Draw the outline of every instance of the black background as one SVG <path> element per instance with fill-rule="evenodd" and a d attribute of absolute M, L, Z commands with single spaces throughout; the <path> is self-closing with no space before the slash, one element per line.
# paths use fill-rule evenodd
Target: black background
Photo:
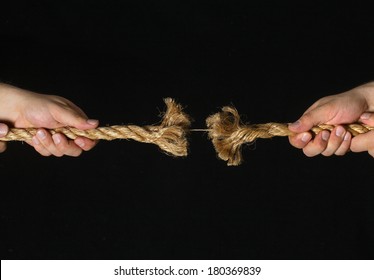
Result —
<path fill-rule="evenodd" d="M 308 158 L 290 145 L 285 137 L 257 141 L 256 145 L 244 149 L 245 162 L 240 167 L 229 167 L 218 159 L 205 134 L 195 132 L 190 137 L 190 155 L 186 158 L 173 158 L 161 153 L 156 146 L 127 141 L 100 142 L 94 149 L 78 158 L 43 158 L 25 143 L 9 143 L 7 151 L 0 155 L 1 223 L 1 257 L 8 259 L 365 259 L 374 257 L 374 216 L 373 159 L 366 153 L 327 158 L 322 156 Z M 0 80 L 34 91 L 63 96 L 80 106 L 92 118 L 98 118 L 102 125 L 131 123 L 141 125 L 157 123 L 164 106 L 162 97 L 174 97 L 194 119 L 193 127 L 202 128 L 208 115 L 217 112 L 223 105 L 234 104 L 247 122 L 258 123 L 271 121 L 288 122 L 296 120 L 314 101 L 323 96 L 341 92 L 374 79 L 374 18 L 369 6 L 343 4 L 337 1 L 335 5 L 310 1 L 296 5 L 283 2 L 250 1 L 31 1 L 22 4 L 12 0 L 12 4 L 1 3 L 0 28 Z"/>

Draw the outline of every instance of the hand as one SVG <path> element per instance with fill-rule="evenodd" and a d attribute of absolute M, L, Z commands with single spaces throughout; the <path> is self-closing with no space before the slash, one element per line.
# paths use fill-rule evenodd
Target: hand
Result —
<path fill-rule="evenodd" d="M 297 122 L 289 125 L 289 129 L 297 134 L 288 138 L 292 145 L 303 150 L 304 154 L 311 157 L 320 154 L 325 156 L 338 155 L 343 155 L 350 150 L 355 152 L 368 151 L 372 156 L 374 152 L 374 136 L 372 132 L 357 136 L 352 139 L 352 135 L 340 125 L 359 121 L 370 126 L 374 126 L 374 119 L 369 112 L 374 111 L 374 83 L 369 83 L 344 93 L 325 97 L 319 100 L 310 107 Z M 320 132 L 312 141 L 312 135 L 309 131 L 313 126 L 324 123 L 333 125 L 337 125 L 331 133 L 327 130 Z"/>
<path fill-rule="evenodd" d="M 0 123 L 0 137 L 5 137 L 7 135 L 8 131 L 8 126 L 6 124 Z M 6 143 L 2 141 L 0 141 L 0 153 L 4 152 L 6 149 Z"/>
<path fill-rule="evenodd" d="M 87 151 L 91 149 L 95 146 L 96 142 L 84 137 L 78 137 L 74 140 L 69 140 L 63 134 L 57 133 L 52 136 L 45 128 L 51 129 L 66 126 L 71 126 L 80 129 L 89 129 L 98 127 L 98 121 L 88 119 L 84 112 L 78 107 L 70 101 L 59 96 L 48 95 L 40 94 L 8 86 L 4 85 L 0 85 L 0 98 L 2 103 L 7 105 L 5 109 L 1 110 L 0 119 L 12 124 L 15 127 L 21 128 L 32 127 L 41 127 L 31 141 L 25 141 L 29 144 L 34 147 L 37 152 L 44 156 L 54 155 L 59 157 L 64 155 L 75 156 L 79 156 L 83 151 Z M 2 142 L 0 148 L 5 149 L 5 144 Z"/>
<path fill-rule="evenodd" d="M 369 154 L 373 157 L 374 157 L 374 130 L 367 133 L 358 135 L 353 138 L 352 141 L 350 150 L 354 152 L 359 152 L 368 151 Z M 360 117 L 361 122 L 369 126 L 374 127 L 374 114 L 372 113 L 365 113 Z"/>

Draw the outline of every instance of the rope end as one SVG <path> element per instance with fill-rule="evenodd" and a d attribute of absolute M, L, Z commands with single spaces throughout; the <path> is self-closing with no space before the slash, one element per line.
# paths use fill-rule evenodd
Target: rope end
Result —
<path fill-rule="evenodd" d="M 226 106 L 222 108 L 222 112 L 217 113 L 210 116 L 206 119 L 206 123 L 208 128 L 210 129 L 208 135 L 212 142 L 219 158 L 227 162 L 227 166 L 236 166 L 241 164 L 242 160 L 241 147 L 244 143 L 242 139 L 238 133 L 242 128 L 239 114 L 237 110 L 233 107 Z"/>
<path fill-rule="evenodd" d="M 165 98 L 164 101 L 167 107 L 162 119 L 161 125 L 159 126 L 160 130 L 160 136 L 155 143 L 157 145 L 165 152 L 170 155 L 179 157 L 188 155 L 188 143 L 186 135 L 191 123 L 190 117 L 185 113 L 184 113 L 181 105 L 177 103 L 171 98 Z"/>

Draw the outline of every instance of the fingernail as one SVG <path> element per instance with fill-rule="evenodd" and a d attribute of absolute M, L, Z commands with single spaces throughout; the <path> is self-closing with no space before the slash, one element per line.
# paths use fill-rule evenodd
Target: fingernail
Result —
<path fill-rule="evenodd" d="M 58 145 L 61 141 L 60 135 L 56 134 L 52 135 L 53 140 L 56 145 Z"/>
<path fill-rule="evenodd" d="M 308 133 L 303 133 L 302 138 L 301 136 L 301 140 L 304 142 L 308 142 L 311 138 L 311 135 Z"/>
<path fill-rule="evenodd" d="M 77 139 L 76 138 L 75 143 L 82 148 L 85 146 L 85 142 L 81 139 Z"/>
<path fill-rule="evenodd" d="M 298 121 L 295 122 L 290 124 L 290 126 L 295 128 L 299 127 L 301 123 L 299 119 Z"/>
<path fill-rule="evenodd" d="M 360 119 L 364 120 L 368 120 L 371 116 L 373 114 L 369 113 L 363 113 L 360 117 Z"/>
<path fill-rule="evenodd" d="M 91 125 L 97 125 L 98 124 L 98 120 L 92 119 L 88 119 L 86 122 Z"/>
<path fill-rule="evenodd" d="M 2 137 L 6 135 L 8 131 L 8 127 L 4 124 L 0 124 L 0 136 Z"/>
<path fill-rule="evenodd" d="M 346 135 L 344 137 L 344 141 L 348 141 L 350 137 L 350 133 L 346 133 Z"/>
<path fill-rule="evenodd" d="M 338 126 L 336 130 L 336 136 L 340 137 L 344 134 L 345 130 L 343 127 L 339 126 Z"/>
<path fill-rule="evenodd" d="M 46 137 L 46 135 L 44 131 L 43 130 L 39 130 L 37 133 L 37 135 L 40 140 L 44 140 Z"/>
<path fill-rule="evenodd" d="M 39 145 L 40 143 L 36 136 L 35 135 L 32 139 L 32 140 L 35 145 Z"/>
<path fill-rule="evenodd" d="M 329 138 L 330 133 L 327 131 L 322 131 L 322 139 L 325 141 L 327 141 Z"/>

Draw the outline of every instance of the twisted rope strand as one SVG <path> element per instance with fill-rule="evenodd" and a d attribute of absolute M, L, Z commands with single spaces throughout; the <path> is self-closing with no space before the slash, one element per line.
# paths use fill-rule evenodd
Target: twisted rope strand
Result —
<path fill-rule="evenodd" d="M 155 144 L 168 154 L 175 156 L 187 156 L 188 148 L 188 143 L 186 135 L 189 131 L 207 131 L 210 139 L 211 139 L 219 158 L 226 160 L 228 165 L 239 165 L 242 161 L 241 148 L 243 144 L 253 142 L 259 138 L 271 138 L 275 136 L 289 136 L 295 134 L 288 129 L 288 124 L 271 122 L 263 124 L 243 125 L 240 120 L 240 117 L 236 109 L 232 107 L 224 107 L 221 112 L 214 114 L 207 118 L 206 122 L 208 129 L 190 129 L 191 122 L 189 116 L 183 112 L 182 106 L 178 104 L 171 98 L 167 98 L 163 100 L 166 103 L 167 109 L 163 117 L 162 122 L 158 125 L 139 126 L 133 125 L 116 125 L 104 127 L 99 127 L 95 129 L 82 130 L 71 127 L 63 127 L 52 129 L 46 129 L 52 134 L 60 133 L 71 139 L 75 139 L 80 136 L 95 140 L 131 139 L 139 142 Z M 37 133 L 38 128 L 11 128 L 5 137 L 0 138 L 0 141 L 24 141 L 31 140 Z M 355 123 L 343 125 L 353 136 L 374 130 L 374 128 L 364 124 Z M 322 124 L 312 128 L 311 132 L 315 135 L 324 130 L 332 131 L 335 127 L 334 125 Z"/>
<path fill-rule="evenodd" d="M 179 156 L 187 156 L 188 142 L 186 138 L 186 134 L 190 125 L 190 121 L 189 116 L 182 111 L 182 106 L 178 104 L 171 98 L 167 98 L 163 100 L 165 101 L 167 108 L 160 125 L 137 126 L 135 125 L 117 125 L 105 127 L 99 127 L 95 129 L 82 130 L 71 127 L 63 127 L 52 129 L 46 129 L 52 134 L 61 133 L 71 139 L 76 139 L 79 135 L 93 140 L 98 140 L 131 139 L 139 142 L 156 144 L 164 151 L 170 155 Z M 0 141 L 22 141 L 31 140 L 38 130 L 37 128 L 11 128 L 5 137 L 0 138 Z"/>
<path fill-rule="evenodd" d="M 288 129 L 288 124 L 284 123 L 274 123 L 274 122 L 262 124 L 244 125 L 240 122 L 240 117 L 236 109 L 232 107 L 224 107 L 221 112 L 214 114 L 207 118 L 206 123 L 208 127 L 208 133 L 209 137 L 212 141 L 219 158 L 226 161 L 229 166 L 233 165 L 234 166 L 239 165 L 242 161 L 241 146 L 246 143 L 251 143 L 260 138 L 271 138 L 275 136 L 290 136 L 295 134 Z M 353 123 L 353 124 L 342 125 L 354 136 L 374 130 L 374 128 L 363 124 Z M 321 124 L 312 128 L 311 132 L 316 135 L 325 129 L 331 131 L 336 127 L 333 125 Z"/>

